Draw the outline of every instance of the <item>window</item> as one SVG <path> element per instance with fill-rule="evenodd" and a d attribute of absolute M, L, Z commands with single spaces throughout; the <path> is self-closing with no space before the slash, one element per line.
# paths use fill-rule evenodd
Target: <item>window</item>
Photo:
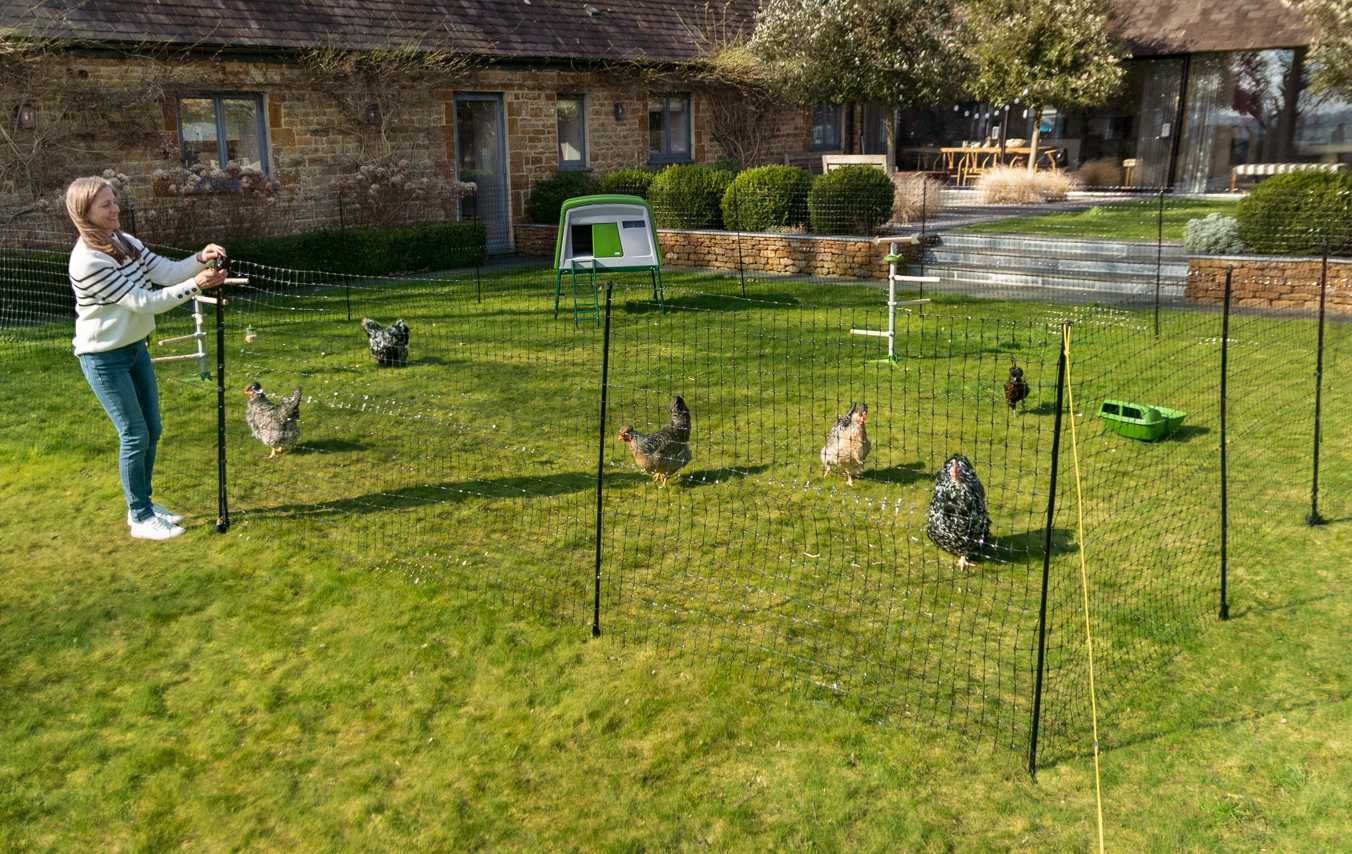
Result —
<path fill-rule="evenodd" d="M 584 100 L 582 96 L 559 94 L 556 99 L 559 154 L 559 169 L 578 169 L 585 168 L 586 164 Z"/>
<path fill-rule="evenodd" d="M 178 99 L 178 115 L 181 161 L 185 170 L 199 163 L 218 169 L 226 163 L 234 162 L 245 168 L 269 173 L 266 151 L 266 141 L 261 97 L 247 95 L 216 96 Z"/>
<path fill-rule="evenodd" d="M 812 128 L 811 151 L 834 151 L 842 148 L 842 110 L 840 106 L 822 105 L 812 108 Z"/>
<path fill-rule="evenodd" d="M 688 162 L 692 160 L 691 145 L 690 97 L 688 93 L 651 93 L 649 99 L 650 163 Z"/>

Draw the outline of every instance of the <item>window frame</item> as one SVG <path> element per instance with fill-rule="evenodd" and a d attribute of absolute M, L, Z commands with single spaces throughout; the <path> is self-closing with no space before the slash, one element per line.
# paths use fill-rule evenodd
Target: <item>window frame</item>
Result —
<path fill-rule="evenodd" d="M 558 140 L 558 169 L 564 171 L 577 171 L 587 169 L 588 161 L 586 122 L 586 96 L 582 94 L 564 93 L 557 93 L 556 98 L 556 136 Z M 557 105 L 558 101 L 576 101 L 578 109 L 579 145 L 580 158 L 575 160 L 565 160 L 562 155 L 563 138 L 558 132 L 558 122 Z"/>
<path fill-rule="evenodd" d="M 263 95 L 255 93 L 228 93 L 197 93 L 180 95 L 175 100 L 176 126 L 179 142 L 179 160 L 181 168 L 189 170 L 183 126 L 182 103 L 186 100 L 213 100 L 214 107 L 217 141 L 218 168 L 223 168 L 226 164 L 220 160 L 223 154 L 228 155 L 224 114 L 224 100 L 253 101 L 256 107 L 257 135 L 261 170 L 266 177 L 271 178 L 270 149 L 267 133 L 266 106 Z"/>
<path fill-rule="evenodd" d="M 647 97 L 649 101 L 660 98 L 664 99 L 663 118 L 665 151 L 655 151 L 651 149 L 651 128 L 649 132 L 649 164 L 674 164 L 695 162 L 693 138 L 694 134 L 693 101 L 691 92 L 650 92 Z M 680 99 L 684 101 L 687 118 L 687 128 L 686 151 L 682 153 L 673 153 L 671 143 L 671 104 L 673 99 Z M 652 116 L 653 111 L 650 107 L 647 115 Z"/>
<path fill-rule="evenodd" d="M 811 107 L 810 122 L 810 151 L 815 152 L 823 151 L 827 152 L 843 150 L 843 139 L 844 135 L 843 120 L 843 106 L 823 103 Z M 817 143 L 812 130 L 819 126 L 816 120 L 819 111 L 823 114 L 830 112 L 834 118 L 834 122 L 829 125 L 822 123 L 822 127 L 833 127 L 835 133 L 834 142 Z"/>

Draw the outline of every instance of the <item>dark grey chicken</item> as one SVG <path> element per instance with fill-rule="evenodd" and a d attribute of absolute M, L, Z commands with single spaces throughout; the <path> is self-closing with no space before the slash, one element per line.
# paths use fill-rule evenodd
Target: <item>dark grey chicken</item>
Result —
<path fill-rule="evenodd" d="M 940 548 L 959 557 L 958 569 L 963 569 L 970 565 L 969 558 L 979 555 L 990 539 L 990 520 L 987 511 L 984 489 L 969 460 L 963 454 L 953 454 L 935 476 L 933 497 L 928 507 L 926 525 L 927 536 Z"/>
<path fill-rule="evenodd" d="M 272 403 L 263 392 L 259 383 L 255 381 L 246 386 L 245 393 L 249 399 L 246 409 L 246 421 L 254 437 L 269 447 L 272 452 L 267 459 L 273 459 L 296 445 L 300 435 L 298 420 L 302 388 L 297 386 L 289 396 Z"/>
<path fill-rule="evenodd" d="M 402 366 L 406 364 L 408 357 L 409 329 L 401 318 L 387 328 L 369 318 L 363 318 L 361 325 L 368 334 L 370 351 L 380 366 Z"/>
<path fill-rule="evenodd" d="M 1017 404 L 1027 398 L 1030 390 L 1028 384 L 1023 378 L 1024 372 L 1022 368 L 1018 367 L 1015 359 L 1011 358 L 1011 365 L 1008 379 L 1004 386 L 1005 398 L 1011 410 L 1015 410 Z"/>
<path fill-rule="evenodd" d="M 691 432 L 691 415 L 682 397 L 678 395 L 672 397 L 670 407 L 671 417 L 667 425 L 654 433 L 646 434 L 634 430 L 632 425 L 626 425 L 620 430 L 618 438 L 627 444 L 634 456 L 637 467 L 646 474 L 651 475 L 654 482 L 666 486 L 669 478 L 693 459 L 688 443 Z"/>

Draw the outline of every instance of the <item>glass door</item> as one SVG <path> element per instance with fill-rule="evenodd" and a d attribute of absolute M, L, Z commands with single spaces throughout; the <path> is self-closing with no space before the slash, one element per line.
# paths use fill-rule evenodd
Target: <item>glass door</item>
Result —
<path fill-rule="evenodd" d="M 461 219 L 481 221 L 486 227 L 488 252 L 505 252 L 510 250 L 510 216 L 501 95 L 467 93 L 455 95 L 457 179 L 464 182 L 474 182 L 478 188 L 477 193 L 461 199 Z"/>
<path fill-rule="evenodd" d="M 1142 95 L 1142 107 L 1136 151 L 1137 164 L 1133 181 L 1134 186 L 1149 188 L 1168 187 L 1175 138 L 1181 130 L 1177 125 L 1182 84 L 1183 59 L 1148 60 Z"/>

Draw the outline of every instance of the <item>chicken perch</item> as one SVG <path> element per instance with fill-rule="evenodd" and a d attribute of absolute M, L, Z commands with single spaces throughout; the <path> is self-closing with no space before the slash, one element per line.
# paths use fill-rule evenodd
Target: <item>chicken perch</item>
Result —
<path fill-rule="evenodd" d="M 837 416 L 820 455 L 825 474 L 829 475 L 833 465 L 846 473 L 848 485 L 853 485 L 853 476 L 862 474 L 865 468 L 865 461 L 872 447 L 865 430 L 865 420 L 867 416 L 867 405 L 863 403 L 852 403 L 850 410 L 844 415 Z"/>
<path fill-rule="evenodd" d="M 963 569 L 971 565 L 969 558 L 979 555 L 990 539 L 990 521 L 987 511 L 984 489 L 971 464 L 963 454 L 953 454 L 935 475 L 934 494 L 927 511 L 926 528 L 927 536 L 940 548 L 959 557 L 958 569 Z"/>
<path fill-rule="evenodd" d="M 629 445 L 637 466 L 644 473 L 652 476 L 654 482 L 666 487 L 669 478 L 694 459 L 688 444 L 691 431 L 691 415 L 682 397 L 678 395 L 672 397 L 670 406 L 671 418 L 667 425 L 654 433 L 646 434 L 634 430 L 632 425 L 625 425 L 618 434 L 619 439 Z"/>
<path fill-rule="evenodd" d="M 370 351 L 380 366 L 404 366 L 408 359 L 408 346 L 410 330 L 401 318 L 389 327 L 381 327 L 379 323 L 369 318 L 363 318 L 361 325 L 368 335 Z"/>
<path fill-rule="evenodd" d="M 245 393 L 249 399 L 246 410 L 246 421 L 254 437 L 269 447 L 272 453 L 265 459 L 273 459 L 293 447 L 298 441 L 300 434 L 298 419 L 302 388 L 297 386 L 291 394 L 275 403 L 270 402 L 263 392 L 259 383 L 255 381 L 246 386 Z"/>
<path fill-rule="evenodd" d="M 1011 365 L 1008 379 L 1004 386 L 1005 398 L 1011 410 L 1016 410 L 1016 405 L 1027 398 L 1030 390 L 1028 384 L 1023 378 L 1024 370 L 1017 366 L 1015 359 L 1011 358 Z"/>

